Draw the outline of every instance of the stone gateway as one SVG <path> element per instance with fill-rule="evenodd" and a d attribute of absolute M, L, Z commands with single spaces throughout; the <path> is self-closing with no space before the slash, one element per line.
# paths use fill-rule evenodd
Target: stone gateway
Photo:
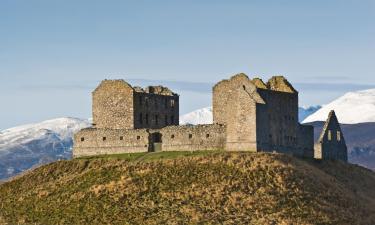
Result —
<path fill-rule="evenodd" d="M 313 127 L 309 125 L 303 125 L 298 122 L 298 93 L 288 81 L 282 76 L 274 76 L 265 83 L 259 78 L 250 79 L 247 75 L 242 73 L 233 76 L 229 79 L 221 81 L 213 87 L 213 124 L 179 126 L 179 95 L 162 86 L 151 86 L 144 89 L 132 86 L 123 80 L 105 80 L 92 92 L 93 104 L 93 126 L 82 130 L 75 134 L 73 156 L 78 157 L 102 154 L 110 154 L 161 151 L 189 151 L 212 150 L 266 152 L 277 152 L 318 159 L 339 159 L 347 162 L 347 151 L 343 135 L 336 117 L 331 111 L 321 138 L 314 148 L 313 135 Z M 334 134 L 336 143 L 327 141 Z"/>

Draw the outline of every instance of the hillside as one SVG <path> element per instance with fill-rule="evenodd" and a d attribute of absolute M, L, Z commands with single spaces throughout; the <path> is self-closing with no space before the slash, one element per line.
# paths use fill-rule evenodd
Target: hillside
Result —
<path fill-rule="evenodd" d="M 375 173 L 358 166 L 337 162 L 327 162 L 307 161 L 280 154 L 230 153 L 226 152 L 168 153 L 160 153 L 123 155 L 61 161 L 43 166 L 0 186 L 0 223 L 17 224 L 171 224 L 221 223 L 240 224 L 246 223 L 260 224 L 375 224 Z"/>

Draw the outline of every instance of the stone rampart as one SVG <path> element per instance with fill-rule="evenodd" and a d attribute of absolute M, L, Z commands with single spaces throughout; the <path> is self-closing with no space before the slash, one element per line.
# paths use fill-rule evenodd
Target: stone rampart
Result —
<path fill-rule="evenodd" d="M 145 129 L 103 129 L 87 128 L 89 129 L 84 129 L 75 134 L 74 139 L 74 147 L 73 156 L 78 157 L 94 155 L 109 154 L 130 153 L 141 152 L 145 152 L 149 151 L 149 132 Z"/>
<path fill-rule="evenodd" d="M 160 132 L 162 135 L 162 151 L 187 151 L 210 150 L 223 150 L 224 148 L 226 137 L 226 130 L 224 125 L 213 124 L 213 125 L 179 126 L 172 126 L 166 127 L 160 130 Z"/>

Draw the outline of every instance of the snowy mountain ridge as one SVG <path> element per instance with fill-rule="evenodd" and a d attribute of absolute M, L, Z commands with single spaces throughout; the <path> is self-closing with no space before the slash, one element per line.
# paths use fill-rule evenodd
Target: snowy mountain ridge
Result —
<path fill-rule="evenodd" d="M 349 92 L 338 98 L 330 103 L 325 105 L 317 111 L 306 118 L 302 123 L 307 123 L 317 121 L 325 121 L 328 115 L 331 110 L 335 110 L 335 111 L 340 123 L 345 124 L 354 124 L 370 122 L 375 122 L 375 89 L 369 89 L 367 90 L 357 91 L 353 92 Z"/>
<path fill-rule="evenodd" d="M 204 107 L 206 108 L 199 109 L 189 113 L 180 116 L 180 123 L 181 125 L 190 124 L 196 125 L 197 124 L 209 124 L 213 123 L 212 107 Z M 299 107 L 299 120 L 301 121 L 303 120 L 310 115 L 314 113 L 322 107 L 320 106 L 311 106 L 309 107 Z"/>

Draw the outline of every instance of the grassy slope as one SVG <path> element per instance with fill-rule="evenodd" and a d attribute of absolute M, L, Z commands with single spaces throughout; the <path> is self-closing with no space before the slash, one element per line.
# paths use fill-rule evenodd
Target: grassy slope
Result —
<path fill-rule="evenodd" d="M 98 158 L 77 159 L 69 161 L 61 161 L 38 168 L 24 176 L 0 185 L 0 223 L 75 224 L 144 224 L 219 223 L 236 223 L 269 224 L 275 223 L 296 224 L 375 224 L 375 173 L 360 167 L 338 162 L 323 162 L 305 161 L 281 154 L 262 154 L 215 152 L 213 153 L 202 152 L 198 153 L 163 153 L 109 156 Z"/>

